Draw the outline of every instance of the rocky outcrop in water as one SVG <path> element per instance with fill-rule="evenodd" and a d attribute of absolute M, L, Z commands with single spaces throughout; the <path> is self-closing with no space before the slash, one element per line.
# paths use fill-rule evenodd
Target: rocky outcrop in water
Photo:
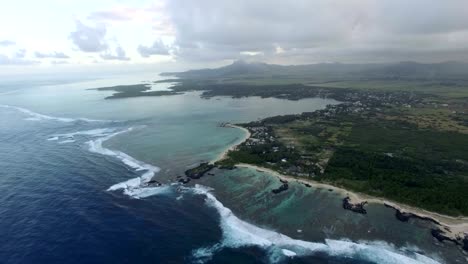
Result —
<path fill-rule="evenodd" d="M 467 251 L 468 253 L 468 234 L 466 235 L 465 236 L 463 240 L 463 250 Z"/>
<path fill-rule="evenodd" d="M 448 237 L 443 230 L 439 229 L 432 229 L 431 232 L 432 236 L 438 240 L 440 242 L 449 241 L 453 242 L 457 244 L 459 244 L 459 242 L 455 239 Z"/>
<path fill-rule="evenodd" d="M 179 183 L 186 184 L 190 182 L 192 180 L 189 178 L 180 178 L 178 181 Z"/>
<path fill-rule="evenodd" d="M 400 221 L 405 222 L 409 221 L 409 219 L 413 218 L 417 219 L 431 222 L 437 225 L 439 225 L 441 224 L 437 221 L 429 217 L 421 216 L 420 215 L 408 212 L 404 212 L 402 211 L 398 208 L 390 204 L 386 203 L 384 203 L 384 206 L 391 208 L 395 210 L 395 217 Z"/>
<path fill-rule="evenodd" d="M 363 214 L 367 214 L 367 212 L 364 207 L 367 203 L 366 201 L 360 203 L 356 203 L 356 204 L 351 203 L 351 199 L 349 196 L 343 199 L 343 207 L 345 210 L 349 210 L 358 213 Z"/>
<path fill-rule="evenodd" d="M 404 222 L 408 222 L 411 217 L 413 217 L 413 214 L 409 213 L 402 212 L 398 210 L 397 209 L 395 215 L 398 220 Z"/>
<path fill-rule="evenodd" d="M 272 190 L 272 193 L 277 194 L 278 194 L 284 191 L 288 190 L 289 187 L 287 181 L 285 182 L 287 183 L 284 183 L 279 187 L 275 189 Z"/>
<path fill-rule="evenodd" d="M 198 179 L 204 176 L 205 172 L 206 173 L 215 167 L 216 166 L 212 164 L 205 162 L 207 163 L 202 163 L 198 166 L 189 170 L 185 171 L 185 175 L 188 177 L 192 179 Z"/>
<path fill-rule="evenodd" d="M 154 186 L 159 186 L 163 185 L 159 182 L 155 180 L 151 180 L 147 182 L 148 185 L 151 186 L 149 185 Z"/>

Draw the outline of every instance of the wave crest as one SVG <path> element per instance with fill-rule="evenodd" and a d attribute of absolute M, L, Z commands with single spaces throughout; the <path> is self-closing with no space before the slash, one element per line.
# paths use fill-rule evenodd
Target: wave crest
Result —
<path fill-rule="evenodd" d="M 103 147 L 103 143 L 111 138 L 123 133 L 127 133 L 133 130 L 135 128 L 131 127 L 126 129 L 112 133 L 96 139 L 87 142 L 89 151 L 100 154 L 116 158 L 135 171 L 146 171 L 141 176 L 119 183 L 113 185 L 108 188 L 108 191 L 123 190 L 125 194 L 135 198 L 141 198 L 146 197 L 160 193 L 167 192 L 169 189 L 162 188 L 167 186 L 145 188 L 154 176 L 154 175 L 160 171 L 160 168 L 136 159 L 121 151 L 113 150 Z M 93 131 L 96 133 L 104 133 L 108 131 Z"/>

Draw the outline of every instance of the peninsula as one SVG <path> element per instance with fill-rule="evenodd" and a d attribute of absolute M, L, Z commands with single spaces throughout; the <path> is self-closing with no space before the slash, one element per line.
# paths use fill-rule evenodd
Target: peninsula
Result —
<path fill-rule="evenodd" d="M 468 114 L 468 81 L 453 73 L 434 74 L 427 78 L 422 68 L 434 71 L 435 65 L 404 64 L 388 66 L 384 71 L 373 71 L 373 78 L 363 79 L 365 68 L 357 76 L 348 75 L 323 77 L 320 83 L 306 80 L 304 75 L 275 76 L 256 72 L 249 78 L 229 71 L 242 66 L 235 64 L 222 69 L 195 71 L 174 74 L 182 80 L 174 87 L 172 91 L 183 92 L 194 90 L 202 91 L 201 97 L 230 96 L 235 98 L 250 96 L 271 97 L 294 100 L 311 97 L 331 98 L 343 102 L 319 111 L 294 115 L 276 116 L 236 126 L 248 131 L 248 137 L 222 155 L 213 163 L 221 168 L 248 167 L 267 172 L 285 181 L 299 181 L 305 185 L 329 189 L 343 194 L 343 208 L 366 214 L 365 203 L 380 203 L 395 209 L 395 217 L 401 221 L 406 221 L 412 217 L 430 221 L 437 225 L 432 231 L 433 236 L 441 241 L 448 240 L 468 249 L 468 191 Z M 278 192 L 287 191 L 287 183 L 283 183 L 282 187 L 271 191 Z M 403 71 L 399 71 L 399 67 L 412 68 L 409 75 Z M 378 74 L 391 72 L 392 77 Z M 447 65 L 436 65 L 439 70 Z"/>

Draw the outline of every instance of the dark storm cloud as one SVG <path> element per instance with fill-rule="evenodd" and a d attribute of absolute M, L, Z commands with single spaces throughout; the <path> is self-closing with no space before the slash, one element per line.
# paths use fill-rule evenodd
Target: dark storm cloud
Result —
<path fill-rule="evenodd" d="M 169 55 L 169 47 L 164 44 L 161 40 L 157 40 L 150 46 L 139 45 L 138 47 L 138 51 L 141 56 L 145 58 L 147 58 L 153 55 Z"/>
<path fill-rule="evenodd" d="M 99 24 L 95 27 L 91 26 L 87 26 L 79 21 L 76 21 L 76 30 L 70 34 L 70 38 L 75 45 L 82 51 L 87 52 L 98 52 L 105 51 L 108 47 L 108 46 L 105 40 L 106 32 L 106 28 L 103 24 Z"/>
<path fill-rule="evenodd" d="M 70 57 L 62 52 L 43 53 L 39 52 L 35 52 L 35 57 L 38 58 L 49 58 L 62 59 L 66 59 Z"/>
<path fill-rule="evenodd" d="M 194 60 L 213 60 L 234 59 L 253 53 L 255 57 L 262 56 L 267 60 L 286 61 L 293 63 L 298 60 L 305 61 L 375 61 L 419 59 L 432 60 L 460 58 L 467 51 L 468 43 L 468 0 L 349 0 L 345 1 L 333 0 L 303 0 L 283 1 L 259 0 L 255 1 L 241 0 L 216 1 L 206 0 L 192 1 L 172 0 L 167 2 L 167 7 L 176 35 L 174 54 L 181 59 Z"/>

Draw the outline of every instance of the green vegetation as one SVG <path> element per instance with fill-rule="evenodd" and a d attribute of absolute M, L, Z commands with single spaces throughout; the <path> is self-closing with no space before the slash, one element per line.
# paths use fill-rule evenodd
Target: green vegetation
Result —
<path fill-rule="evenodd" d="M 193 86 L 194 90 L 199 88 L 194 86 L 227 85 L 235 85 L 262 86 L 285 86 L 295 84 L 325 88 L 334 88 L 350 90 L 421 93 L 450 98 L 457 98 L 466 100 L 468 96 L 468 63 L 450 62 L 427 64 L 411 62 L 405 62 L 389 64 L 351 64 L 329 63 L 305 65 L 293 65 L 289 66 L 260 63 L 248 63 L 239 61 L 229 65 L 215 69 L 206 69 L 175 73 L 166 73 L 161 75 L 179 77 L 179 82 L 186 86 Z M 212 90 L 217 87 L 205 87 L 205 90 Z M 235 94 L 228 94 L 234 96 Z"/>
<path fill-rule="evenodd" d="M 101 88 L 97 90 L 112 90 L 118 92 L 107 98 L 172 95 L 192 91 L 201 91 L 201 97 L 229 96 L 236 98 L 254 96 L 265 98 L 272 97 L 293 100 L 315 97 L 331 98 L 345 103 L 331 106 L 316 112 L 272 117 L 242 125 L 251 131 L 252 137 L 228 154 L 228 158 L 215 164 L 220 167 L 230 169 L 237 163 L 248 163 L 270 168 L 282 173 L 316 180 L 438 212 L 453 215 L 468 215 L 468 90 L 468 64 L 452 62 L 433 64 L 421 64 L 410 62 L 391 64 L 324 64 L 289 66 L 237 62 L 225 67 L 166 74 L 180 78 L 157 82 L 178 82 L 170 91 L 149 91 L 147 84 Z M 203 165 L 187 172 L 197 178 L 211 168 Z"/>
<path fill-rule="evenodd" d="M 468 128 L 460 116 L 444 108 L 440 109 L 430 104 L 421 104 L 416 107 L 407 108 L 395 106 L 384 108 L 357 107 L 353 104 L 330 106 L 325 110 L 309 113 L 273 117 L 243 125 L 251 131 L 254 140 L 248 141 L 229 154 L 229 163 L 242 162 L 268 167 L 282 173 L 329 183 L 360 192 L 451 215 L 468 215 L 468 155 Z M 425 124 L 430 117 L 439 122 L 432 126 Z"/>
<path fill-rule="evenodd" d="M 393 91 L 401 91 L 422 93 L 452 98 L 464 98 L 468 97 L 468 81 L 448 82 L 424 80 L 367 80 L 365 81 L 359 80 L 357 81 L 344 81 L 328 82 L 320 84 L 320 86 L 332 88 L 358 89 L 363 90 Z M 318 85 L 313 83 L 310 85 Z"/>
<path fill-rule="evenodd" d="M 358 120 L 354 122 L 353 127 L 349 135 L 343 138 L 343 145 L 337 146 L 324 174 L 317 176 L 318 180 L 327 181 L 358 191 L 381 197 L 386 197 L 396 201 L 451 215 L 468 215 L 468 192 L 468 163 L 466 159 L 468 155 L 468 135 L 459 133 L 433 130 L 422 130 L 410 124 L 397 121 L 373 120 Z"/>
<path fill-rule="evenodd" d="M 135 85 L 122 85 L 110 87 L 104 87 L 91 89 L 91 90 L 106 91 L 116 91 L 113 95 L 107 97 L 104 99 L 114 99 L 134 97 L 149 96 L 157 96 L 174 95 L 181 94 L 172 90 L 166 91 L 147 91 L 151 89 L 150 85 L 144 84 L 137 84 Z"/>

